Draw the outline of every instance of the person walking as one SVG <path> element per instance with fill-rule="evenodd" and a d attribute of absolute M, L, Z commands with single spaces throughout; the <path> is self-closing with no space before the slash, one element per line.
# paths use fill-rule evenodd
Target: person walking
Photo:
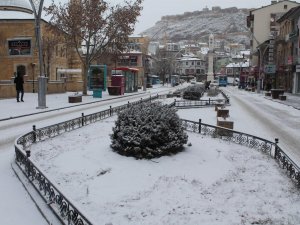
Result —
<path fill-rule="evenodd" d="M 16 95 L 17 101 L 18 103 L 19 101 L 20 103 L 19 98 L 21 92 L 21 102 L 25 102 L 24 101 L 23 99 L 24 93 L 23 83 L 24 84 L 23 76 L 20 75 L 20 73 L 17 73 L 17 75 L 14 80 L 14 82 L 16 85 L 17 97 Z"/>

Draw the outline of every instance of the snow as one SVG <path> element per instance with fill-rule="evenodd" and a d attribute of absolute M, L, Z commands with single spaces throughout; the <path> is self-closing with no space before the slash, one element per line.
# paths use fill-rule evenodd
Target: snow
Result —
<path fill-rule="evenodd" d="M 151 160 L 136 160 L 130 157 L 121 156 L 111 150 L 109 134 L 111 133 L 115 118 L 110 118 L 32 146 L 32 157 L 49 177 L 84 213 L 100 224 L 220 224 L 300 224 L 300 198 L 299 191 L 283 170 L 268 156 L 253 149 L 188 132 L 190 146 L 186 145 L 185 150 L 175 155 Z M 11 170 L 10 165 L 13 161 L 13 141 L 19 136 L 30 130 L 33 124 L 42 127 L 77 117 L 83 112 L 86 114 L 107 109 L 109 105 L 114 106 L 127 103 L 128 99 L 111 99 L 107 102 L 103 101 L 109 98 L 105 93 L 100 101 L 89 96 L 82 98 L 85 105 L 64 109 L 57 108 L 75 105 L 67 103 L 67 96 L 72 93 L 47 95 L 47 110 L 36 109 L 37 94 L 25 93 L 25 103 L 18 103 L 13 99 L 0 100 L 1 109 L 0 114 L 1 119 L 39 112 L 44 113 L 25 117 L 0 121 L 0 174 L 2 181 L 0 187 L 1 199 L 0 208 L 1 216 L 4 220 L 3 224 L 10 225 L 21 224 L 25 225 L 46 223 Z M 232 86 L 222 89 L 230 96 L 229 119 L 234 121 L 234 129 L 271 140 L 279 136 L 280 143 L 296 160 L 298 156 L 300 119 L 300 96 L 287 95 L 287 102 L 274 101 L 260 94 L 247 92 Z M 216 112 L 212 108 L 182 109 L 178 110 L 179 117 L 216 125 Z M 157 87 L 152 93 L 160 91 L 168 92 L 171 87 Z M 145 96 L 143 94 L 135 96 L 135 101 Z"/>

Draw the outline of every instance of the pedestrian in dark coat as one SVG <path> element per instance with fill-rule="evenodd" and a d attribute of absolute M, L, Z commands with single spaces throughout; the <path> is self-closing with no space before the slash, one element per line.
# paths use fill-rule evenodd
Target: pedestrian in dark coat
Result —
<path fill-rule="evenodd" d="M 21 76 L 20 73 L 17 73 L 17 76 L 15 77 L 14 82 L 16 85 L 16 89 L 17 93 L 16 98 L 17 98 L 17 102 L 19 102 L 19 97 L 21 92 L 21 102 L 24 102 L 23 98 L 24 94 L 24 90 L 23 86 L 24 82 L 22 74 Z"/>

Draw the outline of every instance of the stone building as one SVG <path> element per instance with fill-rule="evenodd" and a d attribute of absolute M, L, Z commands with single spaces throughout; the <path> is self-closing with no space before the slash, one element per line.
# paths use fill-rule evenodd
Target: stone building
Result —
<path fill-rule="evenodd" d="M 17 72 L 24 76 L 25 84 L 24 83 L 25 92 L 37 92 L 38 88 L 38 84 L 37 79 L 40 74 L 39 66 L 38 49 L 36 45 L 35 32 L 35 26 L 34 15 L 29 1 L 21 0 L 0 0 L 0 89 L 0 98 L 15 97 L 15 92 L 13 78 Z M 68 91 L 78 91 L 82 89 L 81 64 L 76 52 L 72 49 L 68 49 L 57 37 L 47 30 L 47 20 L 41 19 L 41 32 L 43 48 L 44 74 L 48 77 L 47 88 L 47 93 L 56 93 Z"/>

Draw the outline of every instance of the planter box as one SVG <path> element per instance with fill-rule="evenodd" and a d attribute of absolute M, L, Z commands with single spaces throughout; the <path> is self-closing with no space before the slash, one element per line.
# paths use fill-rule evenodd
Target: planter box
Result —
<path fill-rule="evenodd" d="M 220 109 L 224 108 L 224 104 L 222 103 L 219 104 L 218 102 L 216 105 L 215 103 L 215 111 L 219 111 L 217 110 Z"/>
<path fill-rule="evenodd" d="M 233 129 L 234 125 L 234 122 L 233 121 L 227 120 L 222 117 L 218 117 L 217 120 L 217 126 L 223 127 L 229 129 Z M 217 134 L 223 136 L 232 136 L 233 134 L 232 132 L 224 129 L 218 128 L 217 129 Z"/>
<path fill-rule="evenodd" d="M 284 101 L 288 98 L 284 95 L 279 95 L 279 100 L 282 100 Z"/>
<path fill-rule="evenodd" d="M 271 89 L 271 94 L 273 99 L 279 99 L 279 95 L 283 95 L 284 93 L 284 89 Z"/>
<path fill-rule="evenodd" d="M 68 102 L 71 103 L 75 103 L 82 102 L 82 96 L 80 95 L 76 96 L 68 96 Z"/>
<path fill-rule="evenodd" d="M 228 109 L 224 109 L 219 107 L 217 109 L 217 117 L 223 117 L 224 118 L 229 117 L 229 110 Z"/>

